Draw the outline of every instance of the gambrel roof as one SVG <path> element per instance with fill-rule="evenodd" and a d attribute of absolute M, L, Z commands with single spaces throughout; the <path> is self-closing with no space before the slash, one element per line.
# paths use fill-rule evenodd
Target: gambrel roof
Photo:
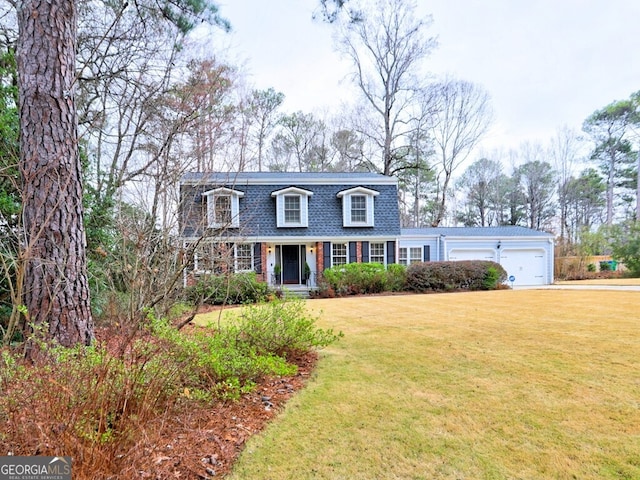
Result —
<path fill-rule="evenodd" d="M 227 188 L 245 194 L 240 197 L 239 212 L 240 235 L 251 238 L 288 237 L 308 237 L 316 239 L 334 239 L 342 237 L 382 237 L 397 238 L 400 234 L 397 179 L 374 173 L 303 173 L 249 172 L 217 173 L 188 173 L 181 179 L 181 208 L 204 203 L 203 193 L 218 188 Z M 308 226 L 303 229 L 278 227 L 276 216 L 276 195 L 283 192 L 303 194 L 308 197 Z M 341 192 L 366 192 L 375 197 L 374 206 L 375 226 L 345 227 L 343 220 L 343 200 Z M 182 234 L 187 237 L 197 236 L 202 233 L 197 225 L 191 225 L 186 220 L 182 227 Z"/>

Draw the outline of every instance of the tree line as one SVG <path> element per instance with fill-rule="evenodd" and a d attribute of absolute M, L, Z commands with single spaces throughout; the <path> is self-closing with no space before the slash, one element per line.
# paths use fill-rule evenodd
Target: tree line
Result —
<path fill-rule="evenodd" d="M 336 36 L 335 48 L 351 66 L 350 80 L 359 98 L 336 113 L 283 112 L 285 92 L 250 85 L 242 68 L 211 52 L 211 41 L 233 27 L 214 2 L 198 0 L 86 0 L 45 2 L 1 0 L 0 5 L 0 217 L 3 280 L 0 287 L 1 316 L 10 318 L 8 324 L 46 321 L 53 308 L 77 330 L 77 317 L 91 324 L 88 308 L 91 288 L 93 311 L 106 308 L 105 291 L 138 292 L 138 297 L 128 296 L 128 311 L 138 314 L 172 296 L 180 273 L 159 278 L 152 273 L 170 264 L 176 273 L 180 262 L 174 248 L 179 179 L 186 171 L 373 171 L 398 177 L 403 226 L 474 225 L 522 225 L 554 232 L 567 244 L 579 244 L 581 232 L 637 217 L 638 197 L 636 137 L 640 94 L 604 107 L 584 121 L 583 136 L 564 128 L 547 146 L 524 144 L 516 150 L 471 157 L 492 123 L 489 93 L 469 80 L 435 76 L 429 69 L 428 57 L 437 47 L 437 39 L 428 33 L 433 18 L 419 15 L 412 0 L 319 1 L 319 17 L 329 22 Z M 69 332 L 69 343 L 91 341 L 91 327 L 81 334 Z M 53 25 L 33 23 L 48 16 L 57 19 Z M 42 44 L 57 46 L 45 56 Z M 207 27 L 208 36 L 194 32 Z"/>

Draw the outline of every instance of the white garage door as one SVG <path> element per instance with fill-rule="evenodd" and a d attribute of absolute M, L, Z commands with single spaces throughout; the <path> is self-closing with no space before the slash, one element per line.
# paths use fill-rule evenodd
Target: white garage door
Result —
<path fill-rule="evenodd" d="M 501 251 L 500 262 L 503 267 L 506 271 L 508 276 L 516 277 L 513 285 L 518 286 L 539 285 L 543 285 L 547 283 L 546 276 L 546 260 L 545 251 L 541 249 L 505 249 Z"/>
<path fill-rule="evenodd" d="M 483 260 L 496 261 L 496 255 L 494 250 L 488 249 L 463 249 L 453 248 L 449 253 L 449 260 L 453 261 L 472 260 Z"/>

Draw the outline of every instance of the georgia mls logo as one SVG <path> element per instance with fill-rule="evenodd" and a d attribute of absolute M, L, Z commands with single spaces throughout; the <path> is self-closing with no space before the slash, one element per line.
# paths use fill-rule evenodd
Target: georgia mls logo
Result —
<path fill-rule="evenodd" d="M 36 456 L 32 457 L 10 456 L 0 457 L 0 480 L 71 480 L 71 457 L 44 457 Z"/>

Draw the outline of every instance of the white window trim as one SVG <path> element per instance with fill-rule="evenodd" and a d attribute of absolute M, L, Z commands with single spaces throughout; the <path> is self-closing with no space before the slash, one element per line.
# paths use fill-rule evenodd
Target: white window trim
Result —
<path fill-rule="evenodd" d="M 407 266 L 411 265 L 413 263 L 419 263 L 423 261 L 423 253 L 424 255 L 423 247 L 408 246 L 404 246 L 398 248 L 398 263 Z M 416 257 L 411 257 L 412 250 L 419 251 L 419 255 Z"/>
<path fill-rule="evenodd" d="M 343 227 L 371 227 L 375 226 L 374 211 L 374 198 L 379 195 L 379 192 L 363 187 L 356 187 L 338 192 L 337 197 L 342 199 L 343 205 Z M 353 196 L 365 196 L 366 200 L 366 220 L 363 222 L 353 222 L 351 218 L 351 200 Z"/>
<path fill-rule="evenodd" d="M 214 189 L 205 192 L 201 194 L 207 198 L 207 226 L 210 228 L 223 228 L 227 227 L 232 228 L 240 228 L 239 199 L 244 196 L 244 192 L 231 189 L 224 187 Z M 215 196 L 229 196 L 231 199 L 231 222 L 227 224 L 223 222 L 216 222 L 215 213 Z"/>
<path fill-rule="evenodd" d="M 233 273 L 248 272 L 254 271 L 255 260 L 254 253 L 254 244 L 250 243 L 233 243 Z M 238 269 L 239 262 L 238 247 L 241 245 L 246 245 L 249 249 L 251 261 L 251 267 L 248 269 Z M 201 268 L 200 263 L 202 262 L 197 248 L 194 252 L 193 263 L 193 272 L 198 275 L 207 274 L 211 274 L 214 272 L 209 268 Z M 209 257 L 215 254 L 214 250 L 216 246 L 216 242 L 212 243 L 207 242 L 200 245 L 204 248 L 209 249 Z M 210 267 L 211 265 L 206 266 Z"/>
<path fill-rule="evenodd" d="M 246 272 L 250 272 L 254 270 L 254 244 L 246 243 L 241 244 L 234 244 L 234 273 Z M 239 263 L 238 248 L 240 245 L 244 245 L 248 246 L 250 254 L 250 268 L 248 269 L 239 269 L 238 265 Z"/>
<path fill-rule="evenodd" d="M 349 248 L 348 244 L 338 243 L 331 243 L 331 266 L 343 265 L 349 263 Z M 335 252 L 334 247 L 337 246 L 344 247 L 344 251 L 345 253 L 343 257 L 343 255 L 339 255 L 340 258 L 344 258 L 345 262 L 344 264 L 340 263 L 341 264 L 336 264 L 335 260 L 338 256 L 335 255 Z"/>
<path fill-rule="evenodd" d="M 369 262 L 372 263 L 380 263 L 386 266 L 387 251 L 387 247 L 386 242 L 370 242 L 369 247 Z M 375 243 L 376 244 L 382 245 L 382 262 L 375 262 L 373 259 L 372 251 L 372 247 Z"/>
<path fill-rule="evenodd" d="M 276 210 L 277 228 L 293 228 L 308 227 L 309 210 L 308 205 L 309 198 L 313 195 L 313 192 L 303 189 L 295 187 L 290 187 L 270 193 L 272 197 L 276 198 Z M 300 196 L 300 222 L 286 222 L 285 219 L 284 206 L 285 202 L 284 200 L 285 196 L 294 196 L 296 195 Z"/>

